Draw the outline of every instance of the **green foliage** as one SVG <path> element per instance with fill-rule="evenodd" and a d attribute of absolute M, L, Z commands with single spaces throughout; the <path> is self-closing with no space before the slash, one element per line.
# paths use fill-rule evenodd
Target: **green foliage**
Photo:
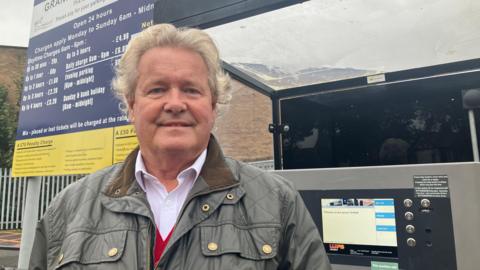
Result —
<path fill-rule="evenodd" d="M 6 88 L 0 84 L 0 168 L 5 167 L 10 167 L 12 161 L 13 153 L 15 138 L 17 117 L 15 111 L 15 107 L 11 105 L 8 101 L 7 97 L 8 93 Z"/>

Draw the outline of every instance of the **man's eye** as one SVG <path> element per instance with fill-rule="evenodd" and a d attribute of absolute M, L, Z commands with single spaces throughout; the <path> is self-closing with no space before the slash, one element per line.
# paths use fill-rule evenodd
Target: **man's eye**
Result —
<path fill-rule="evenodd" d="M 165 88 L 160 88 L 159 87 L 151 89 L 147 92 L 150 94 L 159 94 L 165 92 Z"/>
<path fill-rule="evenodd" d="M 198 89 L 194 88 L 184 88 L 184 90 L 182 90 L 186 93 L 191 94 L 200 94 L 200 91 Z"/>

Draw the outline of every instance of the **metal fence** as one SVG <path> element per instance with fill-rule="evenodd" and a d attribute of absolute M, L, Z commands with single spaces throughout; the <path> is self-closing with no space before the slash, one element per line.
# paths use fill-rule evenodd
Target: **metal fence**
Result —
<path fill-rule="evenodd" d="M 0 229 L 4 230 L 7 229 L 17 229 L 21 227 L 21 221 L 24 208 L 24 202 L 26 197 L 27 181 L 26 177 L 16 178 L 11 177 L 11 169 L 0 169 L 0 200 L 1 205 L 0 220 Z"/>
<path fill-rule="evenodd" d="M 0 230 L 21 229 L 24 210 L 25 208 L 25 201 L 28 182 L 26 177 L 12 177 L 11 174 L 12 170 L 7 168 L 0 168 Z M 44 176 L 41 180 L 41 192 L 39 202 L 39 218 L 44 214 L 50 202 L 55 196 L 59 192 L 68 185 L 81 177 L 81 175 L 69 175 L 67 176 Z"/>

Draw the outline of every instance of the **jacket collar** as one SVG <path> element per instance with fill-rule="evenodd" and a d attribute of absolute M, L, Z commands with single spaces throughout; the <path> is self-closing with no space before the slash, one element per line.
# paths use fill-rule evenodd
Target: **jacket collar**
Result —
<path fill-rule="evenodd" d="M 213 135 L 211 135 L 207 149 L 207 156 L 201 171 L 200 176 L 205 182 L 206 186 L 199 188 L 203 190 L 210 191 L 224 188 L 238 183 L 227 164 L 221 149 L 217 141 Z M 104 190 L 104 194 L 110 197 L 122 197 L 132 193 L 138 189 L 134 174 L 136 158 L 138 154 L 139 146 L 128 155 L 119 172 L 107 186 Z"/>

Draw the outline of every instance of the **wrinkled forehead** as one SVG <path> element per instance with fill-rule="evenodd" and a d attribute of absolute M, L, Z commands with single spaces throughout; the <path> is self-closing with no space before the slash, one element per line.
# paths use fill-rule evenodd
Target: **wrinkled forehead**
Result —
<path fill-rule="evenodd" d="M 208 59 L 202 54 L 196 50 L 185 46 L 163 45 L 161 46 L 155 46 L 145 50 L 139 55 L 138 60 L 136 64 L 136 74 L 135 83 L 131 93 L 132 95 L 137 87 L 138 79 L 145 71 L 141 69 L 139 65 L 143 60 L 147 59 L 152 56 L 152 52 L 159 51 L 171 51 L 169 52 L 178 51 L 182 51 L 197 56 L 202 66 L 206 70 L 205 74 L 202 74 L 208 82 L 208 86 L 213 97 L 216 103 L 216 85 L 215 80 L 216 74 L 212 63 L 209 64 Z M 176 65 L 172 61 L 171 66 Z"/>

